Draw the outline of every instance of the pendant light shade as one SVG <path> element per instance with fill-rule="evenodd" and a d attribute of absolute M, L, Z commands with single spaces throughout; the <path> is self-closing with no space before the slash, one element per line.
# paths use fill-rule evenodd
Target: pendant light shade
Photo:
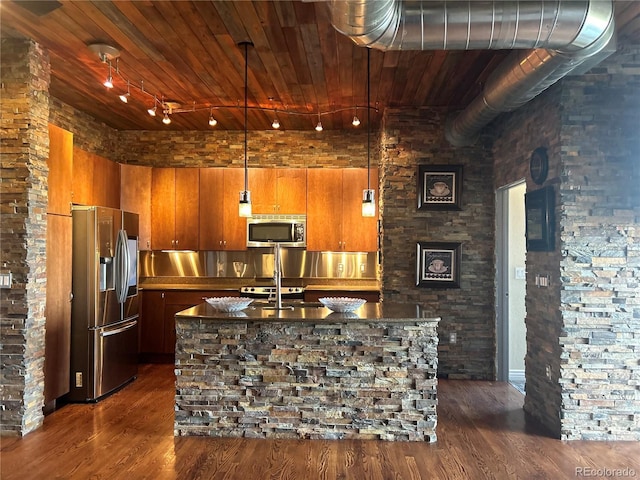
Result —
<path fill-rule="evenodd" d="M 252 215 L 251 195 L 248 189 L 248 168 L 247 145 L 247 115 L 248 93 L 248 47 L 251 42 L 242 42 L 245 49 L 245 74 L 244 107 L 244 190 L 239 192 L 239 207 L 238 211 L 240 217 L 251 217 Z"/>
<path fill-rule="evenodd" d="M 370 138 L 371 134 L 370 107 L 370 49 L 367 49 L 367 189 L 363 190 L 362 209 L 362 217 L 375 217 L 376 213 L 375 196 L 375 190 L 371 189 L 370 182 Z"/>

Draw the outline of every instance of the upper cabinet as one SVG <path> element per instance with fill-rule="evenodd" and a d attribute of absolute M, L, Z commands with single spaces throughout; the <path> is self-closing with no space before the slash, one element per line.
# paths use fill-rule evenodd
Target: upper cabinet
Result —
<path fill-rule="evenodd" d="M 49 158 L 47 163 L 49 168 L 48 179 L 48 204 L 47 213 L 71 216 L 72 190 L 73 158 L 73 135 L 74 134 L 49 123 Z"/>
<path fill-rule="evenodd" d="M 120 197 L 120 208 L 126 211 L 137 213 L 139 216 L 139 246 L 140 250 L 151 250 L 151 197 L 152 167 L 123 164 L 120 167 L 121 184 Z"/>
<path fill-rule="evenodd" d="M 249 187 L 251 194 L 253 214 L 305 214 L 307 210 L 306 198 L 307 190 L 307 178 L 305 169 L 281 168 L 250 168 L 249 173 Z"/>
<path fill-rule="evenodd" d="M 378 250 L 377 223 L 378 206 L 376 205 L 376 217 L 362 217 L 362 193 L 368 184 L 368 169 L 360 168 L 328 169 L 314 168 L 307 170 L 307 251 L 348 251 L 373 252 Z M 377 189 L 378 181 L 378 169 L 370 169 L 370 187 L 376 191 L 376 204 L 378 197 Z"/>
<path fill-rule="evenodd" d="M 199 250 L 246 250 L 246 219 L 238 216 L 238 208 L 239 192 L 244 190 L 244 169 L 236 168 L 200 168 L 200 186 L 199 190 L 200 202 L 199 225 Z"/>
<path fill-rule="evenodd" d="M 113 208 L 120 208 L 120 167 L 118 163 L 93 153 L 87 152 L 76 147 L 73 151 L 72 200 L 74 204 L 87 205 L 95 205 Z"/>
<path fill-rule="evenodd" d="M 198 231 L 197 227 L 199 220 L 199 168 L 153 168 L 152 173 L 151 198 L 151 221 L 152 249 L 157 250 L 170 249 L 189 250 L 198 250 Z"/>

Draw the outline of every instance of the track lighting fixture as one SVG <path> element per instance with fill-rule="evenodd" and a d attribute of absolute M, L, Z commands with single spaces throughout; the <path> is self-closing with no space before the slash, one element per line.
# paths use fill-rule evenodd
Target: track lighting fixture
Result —
<path fill-rule="evenodd" d="M 127 103 L 132 97 L 131 92 L 132 88 L 137 92 L 153 98 L 153 105 L 147 109 L 147 113 L 153 117 L 158 116 L 158 104 L 164 114 L 162 118 L 163 123 L 167 125 L 171 123 L 170 115 L 177 113 L 189 113 L 209 109 L 210 113 L 208 122 L 211 127 L 216 126 L 218 122 L 213 115 L 213 109 L 238 109 L 240 104 L 226 105 L 212 105 L 211 101 L 198 106 L 194 101 L 192 106 L 182 106 L 176 102 L 167 102 L 145 89 L 144 80 L 133 82 L 120 71 L 119 64 L 120 51 L 115 47 L 101 43 L 89 44 L 88 48 L 98 56 L 101 62 L 108 65 L 108 75 L 103 83 L 106 88 L 114 89 L 114 80 L 126 82 L 127 86 L 126 92 L 119 95 L 120 101 Z M 313 113 L 305 109 L 301 111 L 286 108 L 282 109 L 274 108 L 273 104 L 269 107 L 258 106 L 248 107 L 245 99 L 245 117 L 247 109 L 273 112 L 271 127 L 276 130 L 282 127 L 278 116 L 287 115 L 301 115 L 306 116 L 317 115 L 318 119 L 315 129 L 319 132 L 323 131 L 323 126 L 321 120 L 321 115 L 330 115 L 349 110 L 354 107 L 338 108 L 321 112 L 319 108 Z M 357 105 L 352 123 L 355 127 L 361 123 L 357 113 Z M 273 102 L 273 97 L 269 97 L 269 101 Z M 111 63 L 115 60 L 115 66 Z M 245 79 L 245 89 L 247 82 Z"/>
<path fill-rule="evenodd" d="M 371 129 L 370 112 L 371 108 L 370 103 L 370 49 L 367 49 L 367 189 L 363 190 L 362 207 L 362 217 L 374 217 L 376 212 L 375 199 L 375 190 L 371 189 L 370 182 L 370 143 Z"/>
<path fill-rule="evenodd" d="M 218 121 L 214 118 L 213 113 L 213 109 L 211 109 L 209 118 L 208 122 L 209 126 L 213 126 L 217 125 Z"/>
<path fill-rule="evenodd" d="M 360 125 L 360 120 L 357 115 L 357 109 L 356 107 L 356 111 L 352 121 L 352 125 L 356 127 Z"/>
<path fill-rule="evenodd" d="M 113 85 L 112 68 L 110 60 L 108 63 L 108 68 L 109 70 L 108 75 L 104 83 L 103 84 L 105 87 L 110 89 L 113 88 Z"/>
<path fill-rule="evenodd" d="M 248 46 L 253 45 L 249 42 L 240 42 L 244 46 L 245 54 L 245 74 L 244 97 L 244 190 L 239 192 L 239 207 L 238 211 L 240 217 L 251 217 L 252 215 L 251 195 L 248 189 L 248 166 L 247 143 L 247 127 L 248 91 Z"/>
<path fill-rule="evenodd" d="M 128 98 L 130 95 L 130 85 L 128 80 L 127 82 L 127 92 L 120 95 L 119 98 L 123 103 L 128 103 Z"/>

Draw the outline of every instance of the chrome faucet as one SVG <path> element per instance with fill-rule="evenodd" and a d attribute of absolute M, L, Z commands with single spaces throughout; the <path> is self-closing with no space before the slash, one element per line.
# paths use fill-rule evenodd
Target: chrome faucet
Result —
<path fill-rule="evenodd" d="M 276 242 L 274 244 L 274 278 L 276 290 L 275 294 L 276 296 L 276 309 L 282 309 L 281 286 L 282 280 L 281 253 L 281 248 L 280 243 Z"/>

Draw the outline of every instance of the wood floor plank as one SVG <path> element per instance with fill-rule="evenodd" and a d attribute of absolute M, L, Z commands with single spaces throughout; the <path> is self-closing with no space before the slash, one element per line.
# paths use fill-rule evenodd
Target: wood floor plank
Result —
<path fill-rule="evenodd" d="M 640 444 L 636 442 L 563 442 L 548 436 L 534 425 L 527 424 L 522 407 L 524 397 L 507 383 L 470 381 L 439 381 L 437 443 L 348 440 L 298 440 L 195 437 L 173 437 L 175 380 L 172 365 L 142 365 L 138 379 L 120 391 L 96 404 L 69 404 L 47 416 L 41 429 L 22 438 L 4 437 L 0 439 L 0 476 L 1 480 L 61 479 L 186 480 L 207 479 L 236 480 L 318 480 L 355 479 L 359 480 L 478 479 L 576 479 L 579 469 L 623 469 L 640 477 Z"/>

